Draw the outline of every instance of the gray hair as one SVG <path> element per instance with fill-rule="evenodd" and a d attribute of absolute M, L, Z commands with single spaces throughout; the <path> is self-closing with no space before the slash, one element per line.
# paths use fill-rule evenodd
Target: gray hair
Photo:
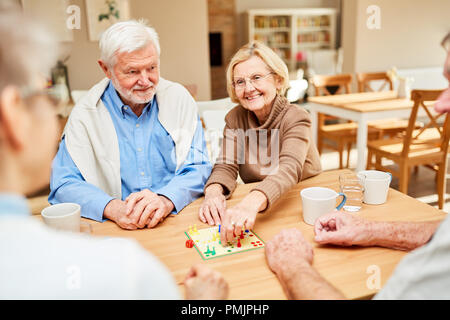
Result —
<path fill-rule="evenodd" d="M 50 69 L 55 65 L 58 53 L 56 41 L 43 25 L 38 22 L 31 17 L 24 14 L 12 6 L 0 6 L 0 93 L 7 85 L 13 85 L 27 92 L 38 89 L 38 86 L 42 84 L 42 80 L 48 77 Z"/>
<path fill-rule="evenodd" d="M 153 28 L 148 26 L 144 20 L 129 20 L 131 21 L 119 22 L 111 26 L 106 31 L 102 33 L 99 44 L 101 53 L 101 58 L 107 65 L 112 66 L 115 64 L 115 57 L 116 53 L 125 52 L 133 52 L 143 48 L 151 43 L 155 46 L 158 56 L 160 55 L 160 47 L 158 34 L 156 32 Z"/>

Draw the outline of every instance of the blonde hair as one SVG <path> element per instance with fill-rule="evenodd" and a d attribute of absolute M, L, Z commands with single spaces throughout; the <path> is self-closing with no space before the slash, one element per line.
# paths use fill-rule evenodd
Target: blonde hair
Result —
<path fill-rule="evenodd" d="M 229 96 L 234 103 L 240 103 L 236 95 L 233 85 L 233 75 L 235 66 L 240 63 L 249 59 L 254 56 L 257 56 L 262 59 L 269 69 L 279 78 L 281 86 L 277 91 L 277 94 L 284 95 L 289 86 L 289 75 L 287 66 L 279 56 L 271 49 L 259 41 L 253 41 L 241 47 L 232 58 L 227 68 L 226 74 L 227 82 L 227 89 Z"/>

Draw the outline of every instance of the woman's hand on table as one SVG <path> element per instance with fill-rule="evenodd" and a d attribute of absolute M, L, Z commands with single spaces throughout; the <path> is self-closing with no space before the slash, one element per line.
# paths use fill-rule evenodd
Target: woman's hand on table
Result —
<path fill-rule="evenodd" d="M 258 212 L 266 208 L 267 204 L 267 198 L 261 191 L 252 191 L 238 204 L 226 210 L 224 219 L 222 219 L 222 223 L 220 237 L 221 235 L 221 243 L 225 246 L 228 242 L 232 242 L 236 237 L 240 235 L 242 231 L 253 229 Z"/>
<path fill-rule="evenodd" d="M 207 223 L 210 225 L 220 225 L 224 216 L 226 208 L 226 200 L 223 194 L 223 187 L 218 184 L 211 184 L 205 191 L 205 198 L 199 209 L 199 218 L 203 223 Z"/>

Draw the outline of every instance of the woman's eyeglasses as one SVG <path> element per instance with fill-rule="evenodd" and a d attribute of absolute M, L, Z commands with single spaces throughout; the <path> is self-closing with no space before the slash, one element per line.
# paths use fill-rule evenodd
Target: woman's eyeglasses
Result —
<path fill-rule="evenodd" d="M 249 78 L 236 78 L 238 79 L 234 80 L 233 85 L 235 89 L 241 89 L 245 88 L 247 81 L 248 80 L 252 86 L 257 87 L 258 87 L 265 78 L 274 73 L 272 72 L 270 72 L 265 75 L 261 75 L 257 74 L 254 75 Z"/>

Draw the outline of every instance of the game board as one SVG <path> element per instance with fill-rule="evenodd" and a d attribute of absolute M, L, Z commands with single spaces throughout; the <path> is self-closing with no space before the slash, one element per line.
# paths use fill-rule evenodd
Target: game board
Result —
<path fill-rule="evenodd" d="M 196 224 L 193 228 L 189 226 L 189 231 L 185 232 L 185 233 L 189 239 L 193 240 L 196 249 L 204 261 L 207 260 L 232 254 L 256 249 L 264 247 L 264 243 L 255 233 L 250 230 L 244 230 L 229 246 L 222 246 L 220 239 L 219 230 L 220 226 L 197 230 Z"/>

